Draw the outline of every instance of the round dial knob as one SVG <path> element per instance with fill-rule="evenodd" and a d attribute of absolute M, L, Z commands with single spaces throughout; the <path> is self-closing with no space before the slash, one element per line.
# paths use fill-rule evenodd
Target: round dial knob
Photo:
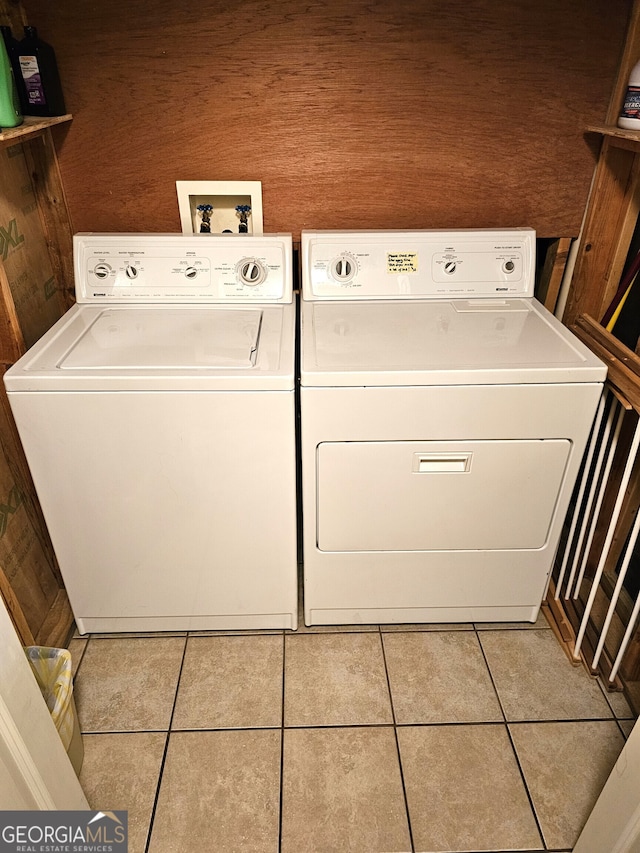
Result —
<path fill-rule="evenodd" d="M 111 271 L 111 267 L 105 263 L 98 263 L 94 269 L 94 274 L 100 279 L 106 279 L 109 275 Z"/>
<path fill-rule="evenodd" d="M 191 266 L 186 268 L 184 272 L 185 276 L 189 279 L 195 279 L 197 276 L 198 272 L 196 268 Z"/>
<path fill-rule="evenodd" d="M 128 279 L 133 279 L 137 278 L 138 274 L 138 268 L 130 264 L 125 267 L 125 273 Z"/>
<path fill-rule="evenodd" d="M 447 261 L 444 265 L 444 270 L 446 274 L 452 275 L 456 271 L 457 267 L 457 263 L 454 261 Z"/>
<path fill-rule="evenodd" d="M 238 275 L 241 283 L 250 286 L 256 286 L 262 283 L 266 278 L 267 273 L 265 268 L 259 260 L 254 258 L 243 260 L 240 264 L 238 270 Z"/>
<path fill-rule="evenodd" d="M 355 260 L 348 255 L 341 255 L 331 263 L 331 275 L 337 282 L 346 283 L 352 280 L 356 273 L 357 267 Z"/>

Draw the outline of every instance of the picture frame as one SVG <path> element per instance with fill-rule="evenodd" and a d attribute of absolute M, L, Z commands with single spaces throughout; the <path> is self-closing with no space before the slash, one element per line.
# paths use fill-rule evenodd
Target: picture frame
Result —
<path fill-rule="evenodd" d="M 234 233 L 263 234 L 262 190 L 260 181 L 176 181 L 176 187 L 182 232 L 190 234 L 205 233 Z"/>

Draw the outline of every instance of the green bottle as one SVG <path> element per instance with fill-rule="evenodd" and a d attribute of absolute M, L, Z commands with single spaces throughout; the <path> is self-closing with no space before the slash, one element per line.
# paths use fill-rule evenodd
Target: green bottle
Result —
<path fill-rule="evenodd" d="M 0 128 L 11 128 L 20 125 L 23 121 L 17 88 L 4 38 L 0 35 Z"/>

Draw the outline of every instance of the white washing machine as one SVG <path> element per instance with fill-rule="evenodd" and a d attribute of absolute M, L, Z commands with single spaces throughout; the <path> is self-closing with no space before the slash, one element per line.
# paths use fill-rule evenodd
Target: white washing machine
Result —
<path fill-rule="evenodd" d="M 80 234 L 73 239 L 77 304 L 5 374 L 5 386 L 80 632 L 100 632 L 297 627 L 295 411 L 294 407 L 295 307 L 292 291 L 292 244 L 290 235 L 190 235 Z"/>
<path fill-rule="evenodd" d="M 323 232 L 302 234 L 301 387 L 301 424 L 305 623 L 312 624 L 536 620 L 569 501 L 606 375 L 606 367 L 534 298 L 535 233 L 528 228 L 495 231 Z"/>

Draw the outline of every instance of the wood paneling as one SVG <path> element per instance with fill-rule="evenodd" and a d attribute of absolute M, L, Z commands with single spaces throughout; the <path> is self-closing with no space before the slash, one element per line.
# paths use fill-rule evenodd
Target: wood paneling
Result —
<path fill-rule="evenodd" d="M 262 180 L 265 230 L 298 232 L 303 228 L 533 226 L 542 237 L 576 236 L 579 232 L 599 140 L 584 137 L 585 125 L 605 120 L 632 0 L 398 0 L 319 0 L 309 3 L 255 0 L 185 4 L 170 0 L 50 3 L 45 0 L 25 0 L 28 19 L 56 49 L 68 108 L 75 115 L 71 128 L 56 133 L 62 176 L 75 230 L 180 230 L 175 180 Z"/>

